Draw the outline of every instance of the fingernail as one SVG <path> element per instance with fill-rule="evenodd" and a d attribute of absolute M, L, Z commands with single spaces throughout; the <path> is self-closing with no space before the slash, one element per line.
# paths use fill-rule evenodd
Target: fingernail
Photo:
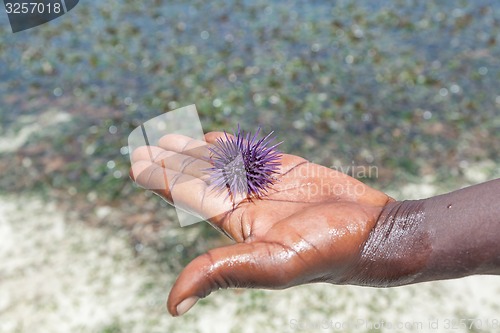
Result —
<path fill-rule="evenodd" d="M 177 305 L 176 311 L 177 309 L 177 314 L 180 316 L 187 312 L 199 299 L 199 297 L 193 296 L 187 298 Z"/>

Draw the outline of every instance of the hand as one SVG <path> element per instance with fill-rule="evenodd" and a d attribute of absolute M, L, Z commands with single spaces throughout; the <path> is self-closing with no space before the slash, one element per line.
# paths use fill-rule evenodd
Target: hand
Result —
<path fill-rule="evenodd" d="M 277 180 L 269 189 L 268 195 L 257 199 L 245 199 L 233 207 L 231 200 L 210 190 L 205 169 L 212 166 L 206 161 L 210 154 L 208 149 L 223 133 L 213 132 L 205 135 L 206 143 L 179 135 L 166 135 L 154 146 L 137 148 L 133 153 L 131 175 L 135 182 L 144 188 L 151 189 L 171 203 L 173 190 L 176 204 L 207 218 L 209 222 L 234 240 L 235 244 L 211 250 L 195 259 L 187 265 L 176 281 L 169 295 L 167 307 L 171 315 L 181 315 L 191 308 L 197 300 L 220 288 L 238 287 L 279 289 L 312 282 L 349 283 L 360 271 L 357 267 L 362 249 L 384 206 L 393 200 L 385 194 L 369 187 L 355 179 L 335 170 L 311 163 L 298 156 L 283 154 Z M 172 184 L 165 185 L 167 172 Z"/>

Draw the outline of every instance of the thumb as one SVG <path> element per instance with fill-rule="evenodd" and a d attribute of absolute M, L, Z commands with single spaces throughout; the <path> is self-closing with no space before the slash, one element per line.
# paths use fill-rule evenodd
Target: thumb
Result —
<path fill-rule="evenodd" d="M 211 250 L 195 259 L 185 267 L 177 279 L 168 297 L 167 306 L 169 312 L 174 316 L 182 315 L 186 312 L 201 298 L 208 296 L 211 292 L 221 288 L 242 287 L 248 288 L 255 287 L 277 289 L 287 288 L 295 275 L 290 264 L 290 257 L 294 255 L 292 251 L 277 243 L 270 243 L 259 242 L 255 243 L 240 243 Z"/>

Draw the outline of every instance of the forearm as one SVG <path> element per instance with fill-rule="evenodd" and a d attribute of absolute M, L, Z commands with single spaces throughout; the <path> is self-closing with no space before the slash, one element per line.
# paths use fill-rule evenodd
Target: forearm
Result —
<path fill-rule="evenodd" d="M 360 278 L 354 283 L 365 285 L 390 286 L 433 280 L 455 278 L 475 274 L 500 274 L 500 179 L 423 200 L 393 202 L 385 206 L 361 253 L 357 274 Z"/>

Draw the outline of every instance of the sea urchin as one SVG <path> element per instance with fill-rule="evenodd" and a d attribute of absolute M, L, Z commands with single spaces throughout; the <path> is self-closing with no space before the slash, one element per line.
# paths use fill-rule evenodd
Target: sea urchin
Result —
<path fill-rule="evenodd" d="M 267 188 L 274 183 L 276 174 L 280 164 L 281 153 L 274 149 L 282 142 L 275 144 L 271 143 L 276 139 L 270 136 L 274 133 L 272 132 L 263 138 L 258 139 L 260 128 L 256 131 L 255 136 L 250 133 L 245 134 L 238 125 L 238 129 L 234 136 L 230 136 L 224 131 L 224 138 L 218 138 L 215 144 L 210 149 L 211 154 L 210 161 L 212 167 L 208 169 L 210 176 L 210 183 L 212 188 L 221 193 L 228 189 L 228 195 L 236 196 L 240 195 L 248 197 L 261 197 L 267 192 Z"/>

